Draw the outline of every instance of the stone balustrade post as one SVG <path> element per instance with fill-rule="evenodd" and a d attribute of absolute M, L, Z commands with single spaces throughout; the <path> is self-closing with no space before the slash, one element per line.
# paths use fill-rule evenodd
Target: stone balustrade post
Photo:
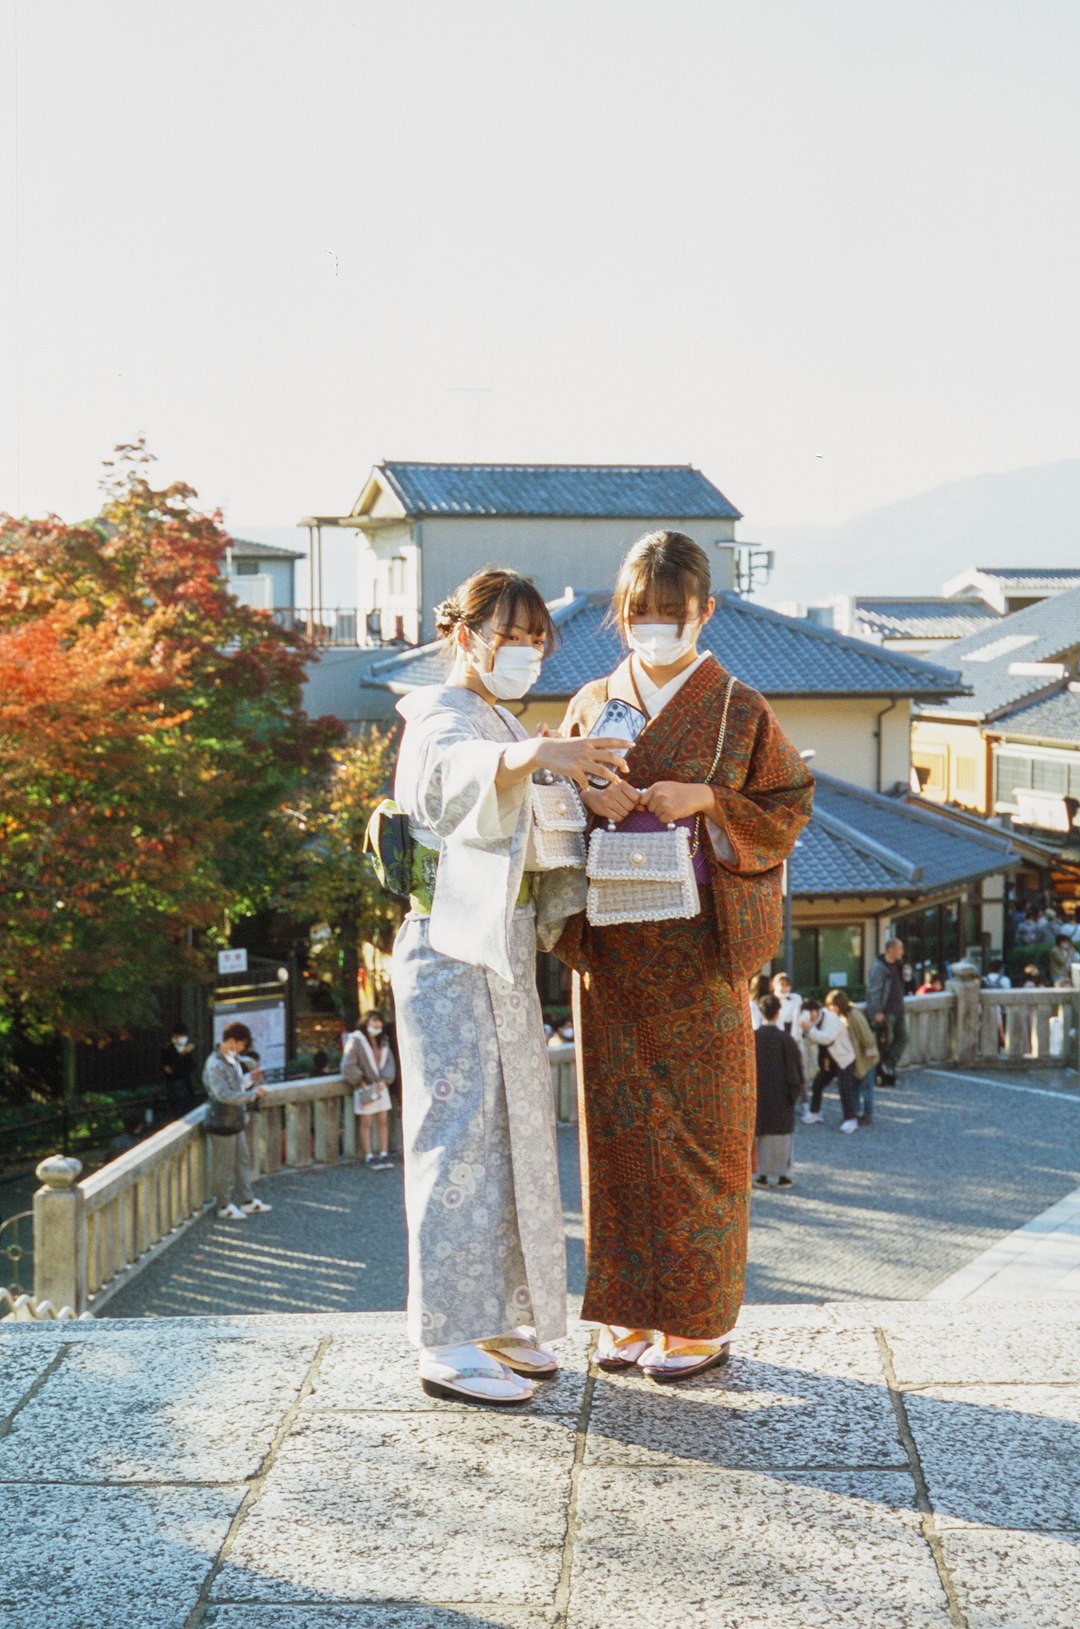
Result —
<path fill-rule="evenodd" d="M 970 963 L 958 962 L 953 965 L 947 987 L 956 997 L 955 1026 L 955 1063 L 960 1067 L 972 1067 L 978 1064 L 981 1034 L 981 980 L 979 970 Z"/>
<path fill-rule="evenodd" d="M 45 1159 L 36 1167 L 36 1174 L 42 1184 L 33 1197 L 34 1233 L 34 1301 L 39 1304 L 49 1300 L 57 1312 L 68 1306 L 77 1316 L 85 1312 L 87 1299 L 87 1236 L 84 1195 L 78 1186 L 83 1164 L 77 1159 L 57 1155 Z"/>

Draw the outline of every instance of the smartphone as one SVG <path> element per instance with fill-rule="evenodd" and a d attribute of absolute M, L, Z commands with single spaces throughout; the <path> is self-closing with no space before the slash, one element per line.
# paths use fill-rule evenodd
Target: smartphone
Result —
<path fill-rule="evenodd" d="M 624 701 L 617 699 L 608 699 L 588 735 L 595 736 L 606 736 L 626 739 L 632 744 L 638 737 L 648 722 L 647 715 L 639 709 Z M 610 783 L 605 780 L 590 775 L 588 784 L 601 791 Z"/>

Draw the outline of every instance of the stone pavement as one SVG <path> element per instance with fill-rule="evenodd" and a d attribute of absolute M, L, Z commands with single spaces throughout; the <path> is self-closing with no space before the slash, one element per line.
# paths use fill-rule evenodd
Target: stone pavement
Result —
<path fill-rule="evenodd" d="M 496 1412 L 431 1401 L 420 1391 L 399 1316 L 371 1314 L 0 1325 L 0 1629 L 543 1629 L 606 1629 L 673 1624 L 687 1629 L 1076 1629 L 1080 1572 L 1080 1302 L 1060 1299 L 1026 1305 L 871 1303 L 747 1308 L 730 1365 L 676 1389 L 588 1369 L 588 1333 L 577 1327 L 562 1347 L 565 1369 L 530 1408 Z"/>
<path fill-rule="evenodd" d="M 796 1128 L 796 1189 L 754 1191 L 746 1300 L 756 1303 L 922 1297 L 1074 1191 L 1080 1166 L 1080 1085 L 1071 1071 L 1038 1071 L 977 1075 L 914 1069 L 903 1073 L 899 1090 L 878 1092 L 874 1126 L 848 1138 L 838 1132 L 840 1114 L 833 1091 L 826 1098 L 827 1125 Z M 405 1238 L 400 1173 L 373 1172 L 349 1165 L 282 1173 L 259 1187 L 274 1205 L 273 1214 L 236 1225 L 203 1218 L 107 1303 L 109 1317 L 309 1311 L 399 1310 L 405 1298 Z M 560 1156 L 571 1290 L 582 1294 L 584 1273 L 580 1187 L 575 1128 L 560 1129 Z"/>

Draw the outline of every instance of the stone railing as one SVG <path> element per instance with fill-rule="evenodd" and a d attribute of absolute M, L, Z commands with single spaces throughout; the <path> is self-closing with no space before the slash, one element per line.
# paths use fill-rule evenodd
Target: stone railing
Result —
<path fill-rule="evenodd" d="M 87 1310 L 99 1311 L 112 1293 L 170 1244 L 199 1216 L 212 1196 L 212 1148 L 203 1128 L 205 1104 L 146 1139 L 80 1182 L 81 1162 L 55 1155 L 36 1168 L 43 1185 L 34 1197 L 34 1302 L 72 1308 L 77 1317 Z M 261 1110 L 251 1116 L 249 1133 L 257 1175 L 355 1157 L 356 1132 L 350 1088 L 339 1076 L 309 1078 L 267 1086 Z"/>
<path fill-rule="evenodd" d="M 34 1197 L 34 1303 L 70 1310 L 68 1316 L 100 1311 L 114 1292 L 173 1243 L 201 1214 L 212 1197 L 212 1141 L 203 1130 L 206 1108 L 200 1106 L 80 1181 L 82 1166 L 78 1160 L 54 1155 L 36 1167 L 42 1186 Z M 351 1088 L 337 1075 L 268 1085 L 260 1110 L 249 1119 L 249 1136 L 256 1175 L 356 1158 L 356 1127 Z M 558 1118 L 576 1120 L 574 1047 L 564 1045 L 550 1049 L 552 1086 Z"/>
<path fill-rule="evenodd" d="M 1005 1065 L 1012 1067 L 1051 1066 L 1080 1069 L 1080 990 L 1030 988 L 1003 990 L 984 990 L 975 979 L 956 978 L 943 993 L 905 999 L 908 1035 L 903 1062 L 910 1064 L 948 1064 L 969 1068 Z"/>
<path fill-rule="evenodd" d="M 556 1116 L 560 1122 L 577 1123 L 576 1051 L 572 1042 L 548 1047 Z"/>

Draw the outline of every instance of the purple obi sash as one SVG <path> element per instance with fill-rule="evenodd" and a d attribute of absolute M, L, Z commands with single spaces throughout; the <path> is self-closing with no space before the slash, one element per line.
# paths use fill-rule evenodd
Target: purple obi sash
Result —
<path fill-rule="evenodd" d="M 617 824 L 619 830 L 625 832 L 653 832 L 667 830 L 667 826 L 648 810 L 635 809 Z M 703 828 L 701 843 L 696 854 L 692 854 L 692 863 L 695 877 L 700 887 L 709 883 L 709 871 L 703 845 L 709 840 L 707 833 Z M 692 848 L 697 817 L 691 816 L 679 820 L 675 824 L 687 830 Z M 701 816 L 702 823 L 706 817 Z"/>

